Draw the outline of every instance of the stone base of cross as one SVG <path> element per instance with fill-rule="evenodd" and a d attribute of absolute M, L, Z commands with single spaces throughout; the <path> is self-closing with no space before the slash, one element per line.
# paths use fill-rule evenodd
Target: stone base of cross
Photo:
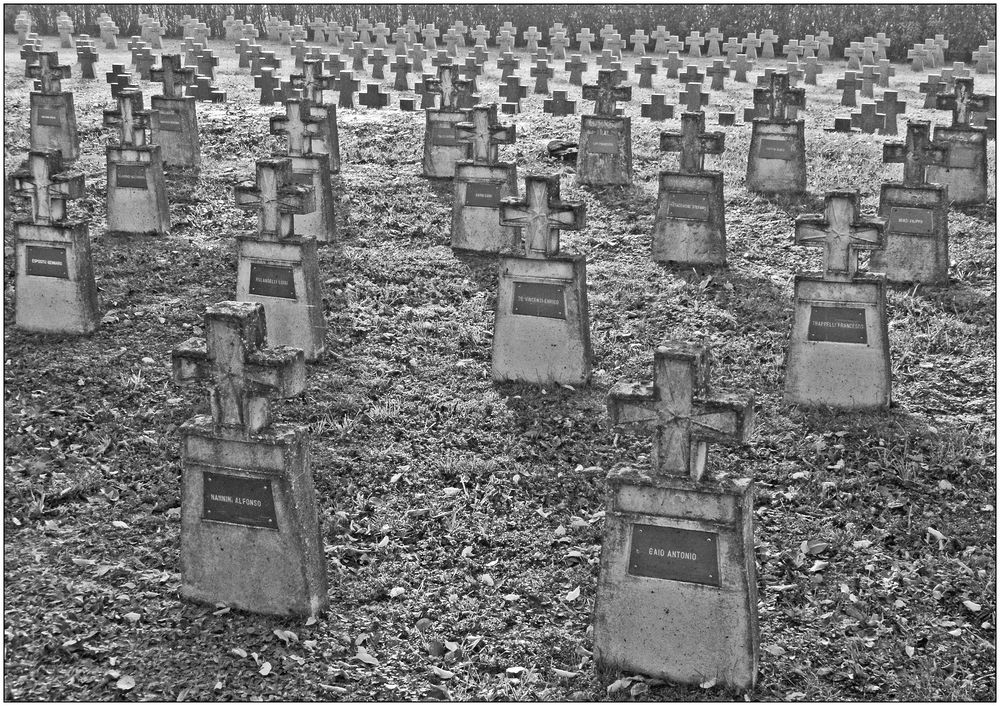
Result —
<path fill-rule="evenodd" d="M 170 218 L 160 145 L 146 145 L 141 147 L 107 146 L 107 227 L 109 235 L 127 236 L 134 235 L 166 235 L 170 228 Z"/>

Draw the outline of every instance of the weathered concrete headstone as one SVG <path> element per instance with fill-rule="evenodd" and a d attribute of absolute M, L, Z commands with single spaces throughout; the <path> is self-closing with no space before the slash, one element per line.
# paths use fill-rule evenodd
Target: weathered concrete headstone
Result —
<path fill-rule="evenodd" d="M 638 85 L 641 88 L 652 88 L 652 78 L 658 71 L 658 67 L 650 56 L 644 56 L 641 61 L 636 63 L 633 69 L 634 73 L 638 74 L 640 77 Z"/>
<path fill-rule="evenodd" d="M 720 59 L 716 59 L 711 66 L 705 70 L 705 74 L 712 78 L 710 89 L 720 91 L 725 89 L 724 80 L 730 74 L 730 69 L 725 66 L 724 60 Z"/>
<path fill-rule="evenodd" d="M 778 37 L 774 33 L 772 29 L 766 28 L 760 35 L 759 39 L 762 43 L 761 58 L 767 59 L 771 59 L 775 58 L 774 51 L 774 44 L 778 42 Z"/>
<path fill-rule="evenodd" d="M 680 103 L 686 112 L 700 112 L 709 102 L 709 94 L 702 91 L 702 84 L 699 82 L 689 82 L 685 84 L 685 90 L 680 92 L 678 98 Z"/>
<path fill-rule="evenodd" d="M 927 56 L 927 51 L 921 43 L 916 43 L 907 53 L 907 59 L 911 61 L 911 70 L 914 72 L 922 72 L 924 69 L 924 62 Z"/>
<path fill-rule="evenodd" d="M 878 64 L 877 75 L 877 85 L 882 88 L 889 88 L 889 78 L 895 75 L 895 70 L 891 65 L 888 59 L 880 59 Z"/>
<path fill-rule="evenodd" d="M 182 67 L 180 54 L 161 56 L 162 67 L 151 69 L 151 81 L 163 82 L 163 95 L 151 96 L 151 141 L 160 146 L 164 165 L 198 169 L 200 165 L 200 147 L 196 103 L 196 98 L 182 95 L 183 86 L 192 80 L 195 74 L 193 67 Z"/>
<path fill-rule="evenodd" d="M 746 72 L 752 68 L 753 64 L 750 62 L 745 54 L 737 54 L 736 61 L 734 67 L 734 81 L 737 82 L 748 83 Z"/>
<path fill-rule="evenodd" d="M 664 152 L 680 152 L 679 169 L 659 171 L 659 190 L 653 231 L 652 260 L 659 262 L 671 262 L 689 265 L 725 266 L 726 261 L 725 204 L 723 193 L 723 175 L 721 171 L 704 171 L 704 154 L 721 154 L 725 149 L 725 134 L 721 132 L 705 133 L 705 116 L 703 112 L 684 112 L 681 117 L 681 132 L 660 132 L 660 149 Z"/>
<path fill-rule="evenodd" d="M 848 107 L 857 107 L 857 96 L 856 92 L 860 85 L 856 72 L 846 71 L 844 77 L 836 81 L 836 88 L 843 91 L 842 96 L 840 101 L 840 105 Z"/>
<path fill-rule="evenodd" d="M 94 64 L 99 60 L 99 55 L 94 47 L 89 44 L 83 44 L 82 41 L 78 41 L 76 50 L 78 62 L 81 67 L 80 79 L 93 79 L 97 77 L 94 70 Z"/>
<path fill-rule="evenodd" d="M 290 158 L 261 160 L 257 162 L 255 182 L 241 182 L 234 190 L 237 208 L 258 211 L 258 225 L 256 234 L 238 234 L 237 301 L 262 303 L 270 323 L 266 336 L 270 346 L 289 345 L 302 350 L 306 360 L 317 360 L 325 351 L 325 324 L 317 258 L 316 238 L 294 234 L 294 214 L 310 213 L 315 207 L 315 195 L 311 186 L 296 184 Z"/>
<path fill-rule="evenodd" d="M 607 512 L 594 615 L 595 660 L 601 668 L 640 673 L 674 682 L 715 685 L 745 691 L 755 684 L 759 659 L 759 637 L 753 531 L 753 479 L 729 472 L 705 475 L 708 443 L 745 444 L 753 427 L 753 395 L 749 393 L 713 393 L 710 386 L 710 356 L 707 348 L 682 341 L 665 341 L 654 350 L 653 384 L 618 383 L 607 396 L 610 423 L 653 430 L 651 473 L 626 466 L 609 474 Z"/>
<path fill-rule="evenodd" d="M 857 113 L 852 113 L 851 117 L 852 127 L 858 128 L 862 133 L 873 134 L 884 130 L 885 115 L 881 113 L 877 112 L 877 107 L 875 103 L 866 103 L 861 105 L 861 111 Z"/>
<path fill-rule="evenodd" d="M 884 91 L 881 100 L 876 101 L 875 105 L 877 112 L 884 115 L 884 125 L 880 133 L 884 135 L 895 135 L 898 133 L 897 126 L 897 116 L 905 113 L 907 105 L 905 101 L 899 101 L 897 91 Z"/>
<path fill-rule="evenodd" d="M 319 134 L 311 136 L 310 151 L 314 154 L 327 155 L 330 172 L 335 175 L 340 172 L 341 164 L 336 105 L 323 100 L 323 91 L 337 89 L 350 98 L 360 82 L 352 81 L 354 87 L 339 83 L 335 73 L 324 74 L 322 63 L 308 58 L 303 63 L 302 73 L 290 75 L 292 86 L 301 91 L 303 99 L 308 102 L 309 116 L 319 123 Z M 350 79 L 350 72 L 345 72 Z"/>
<path fill-rule="evenodd" d="M 180 426 L 182 467 L 181 538 L 181 595 L 186 599 L 214 605 L 218 603 L 254 613 L 315 616 L 328 610 L 327 575 L 315 493 L 309 461 L 308 439 L 304 428 L 270 422 L 269 398 L 293 397 L 305 388 L 305 366 L 302 351 L 291 347 L 265 347 L 266 330 L 271 322 L 260 303 L 224 301 L 206 308 L 205 339 L 188 339 L 172 352 L 173 379 L 180 384 L 209 379 L 211 415 L 198 415 Z"/>
<path fill-rule="evenodd" d="M 23 330 L 43 333 L 88 334 L 98 327 L 100 318 L 96 288 L 91 261 L 89 232 L 86 222 L 67 218 L 66 201 L 84 196 L 84 173 L 64 171 L 62 153 L 57 150 L 31 150 L 23 166 L 11 175 L 12 193 L 31 199 L 31 217 L 15 219 L 16 246 L 15 251 L 16 270 L 15 283 L 16 297 L 15 316 L 16 326 Z"/>
<path fill-rule="evenodd" d="M 823 250 L 823 272 L 796 275 L 792 327 L 787 355 L 784 397 L 786 403 L 856 410 L 888 407 L 890 399 L 890 372 L 884 275 L 858 272 L 858 251 L 875 250 L 883 246 L 884 222 L 880 219 L 865 221 L 860 220 L 859 197 L 856 191 L 827 192 L 825 214 L 798 216 L 795 227 L 795 243 Z"/>
<path fill-rule="evenodd" d="M 761 47 L 763 43 L 755 32 L 749 32 L 742 41 L 743 42 L 744 52 L 748 60 L 752 61 L 756 61 L 758 58 L 757 50 Z"/>
<path fill-rule="evenodd" d="M 567 91 L 557 90 L 552 92 L 552 98 L 543 100 L 543 112 L 550 114 L 556 117 L 575 114 L 576 110 L 576 101 L 568 100 Z"/>
<path fill-rule="evenodd" d="M 800 119 L 790 119 L 785 116 L 788 105 L 805 109 L 805 93 L 803 88 L 789 89 L 787 74 L 776 72 L 771 76 L 771 85 L 767 88 L 754 88 L 754 102 L 767 106 L 768 117 L 754 117 L 753 122 L 747 172 L 747 190 L 756 193 L 803 193 L 806 189 L 806 170 L 804 128 L 804 121 Z"/>
<path fill-rule="evenodd" d="M 702 56 L 701 51 L 701 47 L 705 42 L 705 38 L 701 36 L 699 31 L 693 30 L 684 41 L 689 50 L 689 56 L 695 58 L 699 58 Z"/>
<path fill-rule="evenodd" d="M 500 162 L 498 148 L 500 144 L 512 145 L 516 139 L 515 125 L 500 125 L 497 116 L 497 104 L 482 104 L 472 108 L 472 121 L 455 124 L 457 141 L 470 145 L 470 159 L 457 161 L 455 169 L 451 237 L 451 248 L 486 253 L 514 253 L 520 244 L 520 233 L 515 228 L 499 224 L 502 199 L 518 196 L 516 165 L 512 162 Z"/>
<path fill-rule="evenodd" d="M 559 176 L 528 175 L 525 180 L 525 199 L 508 198 L 501 202 L 500 224 L 521 230 L 524 244 L 524 257 L 501 257 L 492 351 L 492 378 L 496 381 L 521 381 L 539 384 L 583 385 L 590 378 L 591 354 L 585 256 L 560 253 L 559 234 L 560 229 L 583 229 L 586 208 L 582 202 L 569 203 L 559 200 Z"/>
<path fill-rule="evenodd" d="M 721 53 L 719 43 L 723 40 L 724 36 L 717 27 L 712 27 L 705 35 L 705 40 L 707 40 L 708 44 L 706 56 L 710 58 L 721 56 Z"/>
<path fill-rule="evenodd" d="M 368 83 L 365 92 L 360 94 L 358 100 L 359 104 L 368 108 L 378 110 L 388 105 L 389 99 L 389 94 L 383 93 L 379 84 Z"/>
<path fill-rule="evenodd" d="M 878 79 L 878 72 L 876 67 L 872 65 L 864 65 L 860 76 L 861 80 L 860 96 L 868 98 L 874 98 L 873 92 L 874 86 Z"/>
<path fill-rule="evenodd" d="M 666 102 L 666 96 L 662 94 L 653 93 L 650 97 L 650 103 L 640 105 L 640 115 L 654 121 L 661 121 L 672 118 L 674 113 L 674 105 Z"/>
<path fill-rule="evenodd" d="M 74 24 L 72 19 L 65 12 L 61 12 L 57 18 L 56 25 L 60 40 L 60 48 L 72 49 L 74 46 L 72 35 L 74 32 Z"/>
<path fill-rule="evenodd" d="M 631 87 L 617 85 L 613 69 L 603 69 L 598 72 L 598 83 L 583 86 L 582 99 L 595 102 L 595 114 L 582 116 L 577 165 L 577 178 L 581 184 L 598 185 L 631 184 L 632 174 L 631 124 L 629 117 L 616 116 L 615 102 L 631 100 Z"/>
<path fill-rule="evenodd" d="M 459 123 L 469 122 L 471 115 L 469 110 L 460 107 L 463 95 L 471 94 L 470 82 L 459 77 L 459 66 L 444 66 L 439 68 L 438 77 L 424 80 L 426 93 L 441 95 L 441 106 L 437 109 L 428 109 L 426 113 L 423 166 L 423 176 L 435 178 L 452 178 L 455 173 L 455 165 L 458 160 L 468 159 L 469 148 L 467 144 L 458 140 L 455 126 Z"/>
<path fill-rule="evenodd" d="M 20 10 L 15 18 L 14 25 L 14 29 L 18 36 L 18 45 L 24 44 L 27 34 L 31 31 L 32 23 L 31 17 L 26 10 Z"/>
<path fill-rule="evenodd" d="M 37 151 L 56 149 L 60 151 L 65 162 L 75 160 L 79 155 L 79 145 L 73 96 L 72 92 L 62 90 L 61 81 L 70 77 L 70 66 L 60 65 L 57 52 L 38 52 L 36 58 L 37 62 L 29 67 L 27 75 L 36 80 L 36 90 L 29 92 L 29 125 L 31 149 Z"/>
<path fill-rule="evenodd" d="M 953 94 L 937 94 L 934 106 L 939 110 L 952 110 L 952 126 L 937 126 L 934 132 L 934 142 L 948 149 L 947 166 L 930 165 L 927 169 L 927 182 L 948 186 L 948 195 L 954 204 L 966 204 L 983 203 L 987 198 L 987 138 L 985 128 L 975 127 L 970 124 L 972 111 L 986 109 L 987 96 L 974 93 L 974 79 L 970 77 L 956 78 Z"/>
<path fill-rule="evenodd" d="M 554 77 L 554 69 L 548 65 L 548 61 L 544 60 L 538 60 L 528 73 L 535 78 L 535 83 L 533 93 L 545 95 L 549 94 L 548 80 Z"/>
<path fill-rule="evenodd" d="M 170 219 L 160 146 L 148 144 L 146 134 L 151 124 L 150 112 L 142 109 L 142 92 L 138 89 L 131 88 L 122 90 L 117 100 L 118 110 L 104 110 L 103 125 L 109 127 L 117 127 L 119 132 L 119 146 L 107 145 L 107 230 L 110 235 L 166 235 L 170 227 Z"/>
<path fill-rule="evenodd" d="M 583 28 L 575 37 L 579 45 L 579 53 L 582 55 L 587 55 L 592 53 L 591 43 L 596 39 L 596 36 L 591 32 L 589 28 Z"/>
<path fill-rule="evenodd" d="M 882 183 L 879 216 L 885 220 L 885 248 L 871 252 L 870 270 L 884 272 L 889 282 L 943 285 L 948 284 L 948 190 L 946 186 L 926 183 L 926 171 L 929 166 L 947 165 L 948 148 L 930 141 L 930 121 L 908 121 L 906 143 L 886 142 L 883 146 L 883 162 L 903 164 L 903 181 Z"/>

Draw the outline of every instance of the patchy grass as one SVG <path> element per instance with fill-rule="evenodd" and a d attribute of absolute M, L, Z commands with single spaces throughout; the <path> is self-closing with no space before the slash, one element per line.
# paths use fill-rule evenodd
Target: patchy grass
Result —
<path fill-rule="evenodd" d="M 874 213 L 880 180 L 899 177 L 901 167 L 880 165 L 882 137 L 826 133 L 841 108 L 833 85 L 845 62 L 828 64 L 818 87 L 807 87 L 808 196 L 766 200 L 744 190 L 748 127 L 726 128 L 727 151 L 708 166 L 725 170 L 730 267 L 714 273 L 658 266 L 649 259 L 657 171 L 676 162 L 657 153 L 659 129 L 678 129 L 679 119 L 654 124 L 637 116 L 650 91 L 634 88 L 632 104 L 636 182 L 628 189 L 580 189 L 569 167 L 546 159 L 549 139 L 578 139 L 579 115 L 556 118 L 541 113 L 542 96 L 530 95 L 517 117 L 518 143 L 501 151 L 521 171 L 561 172 L 563 197 L 587 202 L 587 228 L 562 234 L 565 248 L 587 253 L 595 367 L 592 385 L 580 390 L 490 383 L 489 362 L 497 268 L 490 258 L 454 255 L 449 248 L 451 187 L 419 177 L 423 115 L 393 111 L 339 111 L 343 171 L 337 183 L 343 242 L 320 253 L 331 352 L 309 368 L 308 388 L 298 399 L 275 404 L 278 420 L 307 426 L 331 583 L 331 613 L 317 623 L 257 616 L 179 601 L 179 423 L 206 408 L 203 397 L 170 382 L 170 349 L 200 331 L 204 306 L 234 296 L 236 232 L 254 228 L 254 216 L 234 208 L 231 186 L 279 146 L 252 84 L 225 43 L 213 41 L 228 104 L 199 104 L 204 163 L 200 174 L 170 174 L 172 234 L 159 240 L 112 240 L 105 235 L 105 130 L 99 112 L 111 102 L 105 82 L 73 80 L 87 192 L 71 209 L 89 222 L 105 322 L 90 338 L 27 335 L 13 327 L 12 213 L 5 213 L 5 696 L 21 700 L 394 700 L 440 698 L 471 700 L 724 700 L 737 696 L 718 689 L 679 687 L 593 669 L 589 628 L 603 525 L 604 477 L 616 464 L 648 464 L 649 440 L 607 428 L 603 399 L 614 381 L 649 378 L 653 345 L 665 338 L 693 338 L 713 345 L 717 386 L 756 392 L 758 427 L 748 448 L 712 448 L 710 467 L 748 474 L 756 480 L 755 537 L 763 653 L 755 700 L 986 700 L 995 694 L 995 201 L 950 213 L 952 280 L 949 288 L 899 287 L 889 293 L 894 404 L 887 414 L 836 414 L 782 407 L 781 392 L 793 273 L 818 266 L 818 253 L 793 246 L 793 217 L 822 207 L 823 191 L 844 184 L 860 190 L 865 212 Z M 27 83 L 12 37 L 5 38 L 5 167 L 13 169 L 27 152 Z M 948 121 L 948 113 L 924 110 L 916 86 L 924 77 L 899 66 L 892 86 L 910 106 L 908 117 Z M 750 105 L 750 85 L 729 83 L 706 110 L 711 130 L 720 104 Z M 495 50 L 480 84 L 484 101 L 497 100 Z M 128 61 L 127 51 L 101 51 L 100 69 Z M 679 87 L 659 74 L 653 84 L 673 101 Z M 563 72 L 549 87 L 568 89 Z M 147 98 L 160 87 L 142 83 Z"/>

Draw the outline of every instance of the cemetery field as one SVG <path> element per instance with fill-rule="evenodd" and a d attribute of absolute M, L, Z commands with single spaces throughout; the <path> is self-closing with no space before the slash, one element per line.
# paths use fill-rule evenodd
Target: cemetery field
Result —
<path fill-rule="evenodd" d="M 340 243 L 319 248 L 329 352 L 308 367 L 305 393 L 272 404 L 277 420 L 307 427 L 330 585 L 330 612 L 317 621 L 266 617 L 180 601 L 180 423 L 208 409 L 203 388 L 173 384 L 171 349 L 202 331 L 205 306 L 235 297 L 237 234 L 254 230 L 257 215 L 236 209 L 232 188 L 284 144 L 267 127 L 282 107 L 258 105 L 259 94 L 228 43 L 212 39 L 225 103 L 198 103 L 203 168 L 167 174 L 172 230 L 164 239 L 111 238 L 105 233 L 106 146 L 116 133 L 101 124 L 102 109 L 114 107 L 104 76 L 113 63 L 130 64 L 128 50 L 99 50 L 98 79 L 64 81 L 74 95 L 87 194 L 69 208 L 88 223 L 103 319 L 98 332 L 81 338 L 27 334 L 14 327 L 13 219 L 25 206 L 7 204 L 4 215 L 4 366 L 5 698 L 23 700 L 729 700 L 740 696 L 711 685 L 681 687 L 593 668 L 591 630 L 609 470 L 625 465 L 649 467 L 650 437 L 609 426 L 604 399 L 614 382 L 650 379 L 653 347 L 663 339 L 690 339 L 711 345 L 715 388 L 755 393 L 755 430 L 747 447 L 710 447 L 710 471 L 752 478 L 762 663 L 752 700 L 988 700 L 996 693 L 996 504 L 995 457 L 996 202 L 950 210 L 950 286 L 889 287 L 888 304 L 893 403 L 888 413 L 838 413 L 783 407 L 784 353 L 791 321 L 793 275 L 820 267 L 820 253 L 793 245 L 794 217 L 822 211 L 824 192 L 842 186 L 860 190 L 864 215 L 875 214 L 881 182 L 901 179 L 902 166 L 881 163 L 883 136 L 826 132 L 844 109 L 834 85 L 846 62 L 834 59 L 805 94 L 808 197 L 766 199 L 744 187 L 750 128 L 741 119 L 753 85 L 727 81 L 706 106 L 707 130 L 725 130 L 726 151 L 705 165 L 724 172 L 729 267 L 705 271 L 658 265 L 649 259 L 659 169 L 675 168 L 677 156 L 659 154 L 659 131 L 679 129 L 679 117 L 658 123 L 639 116 L 652 91 L 675 103 L 679 86 L 661 67 L 651 90 L 638 88 L 630 52 L 622 61 L 632 84 L 633 187 L 577 187 L 572 164 L 548 158 L 549 140 L 578 141 L 581 115 L 593 112 L 559 62 L 550 90 L 569 90 L 577 115 L 545 115 L 521 47 L 522 113 L 500 118 L 517 126 L 517 143 L 499 152 L 525 173 L 560 173 L 563 200 L 586 202 L 586 227 L 562 233 L 563 249 L 586 254 L 594 372 L 587 387 L 493 384 L 489 374 L 497 259 L 454 253 L 450 247 L 452 184 L 421 177 L 424 114 L 399 111 L 397 91 L 385 110 L 337 109 L 343 167 L 335 179 Z M 13 171 L 28 152 L 28 80 L 13 36 L 4 37 L 5 171 Z M 923 109 L 918 85 L 927 75 L 898 64 L 889 87 L 908 103 L 906 117 L 950 125 L 950 112 Z M 484 102 L 497 102 L 497 51 L 493 45 L 479 91 Z M 736 109 L 737 126 L 717 127 L 719 106 Z M 995 75 L 976 75 L 976 92 L 995 93 Z M 996 142 L 989 142 L 990 191 L 995 192 Z M 137 79 L 147 104 L 161 86 Z M 287 62 L 289 48 L 261 40 Z M 178 53 L 179 40 L 165 39 L 163 53 Z M 593 56 L 584 83 L 597 79 Z"/>

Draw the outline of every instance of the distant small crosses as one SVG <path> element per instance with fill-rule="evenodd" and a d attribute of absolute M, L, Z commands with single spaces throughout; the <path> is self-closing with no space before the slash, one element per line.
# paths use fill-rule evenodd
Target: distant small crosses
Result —
<path fill-rule="evenodd" d="M 264 239 L 283 240 L 294 235 L 294 216 L 309 213 L 315 209 L 315 195 L 312 188 L 298 185 L 294 181 L 290 158 L 258 160 L 256 167 L 256 182 L 241 182 L 234 187 L 236 206 L 241 209 L 258 211 L 258 232 Z"/>
<path fill-rule="evenodd" d="M 557 117 L 576 113 L 576 101 L 571 101 L 567 99 L 567 91 L 561 90 L 557 90 L 552 92 L 552 98 L 543 100 L 543 111 Z"/>
<path fill-rule="evenodd" d="M 512 53 L 514 48 L 514 37 L 506 30 L 501 30 L 497 36 L 496 43 L 500 54 Z"/>
<path fill-rule="evenodd" d="M 930 166 L 947 166 L 948 148 L 932 143 L 930 136 L 931 121 L 916 121 L 908 121 L 905 143 L 887 142 L 883 144 L 883 163 L 900 163 L 904 164 L 903 183 L 909 186 L 918 186 L 926 183 L 926 168 Z"/>
<path fill-rule="evenodd" d="M 816 57 L 816 52 L 821 45 L 814 35 L 806 35 L 804 39 L 799 44 L 803 52 L 801 57 L 803 60 Z"/>
<path fill-rule="evenodd" d="M 126 72 L 124 64 L 113 64 L 111 72 L 106 73 L 106 82 L 110 85 L 112 98 L 116 100 L 124 89 L 131 88 L 138 88 L 138 86 L 131 83 L 132 73 Z"/>
<path fill-rule="evenodd" d="M 705 38 L 708 42 L 708 44 L 706 56 L 710 58 L 721 56 L 719 43 L 724 39 L 723 35 L 717 27 L 712 27 L 708 33 L 706 33 Z"/>
<path fill-rule="evenodd" d="M 193 67 L 182 67 L 182 60 L 179 54 L 169 55 L 165 54 L 161 56 L 161 67 L 150 69 L 150 81 L 163 83 L 163 97 L 181 97 L 183 87 L 193 82 L 195 71 Z"/>
<path fill-rule="evenodd" d="M 572 85 L 582 86 L 582 79 L 583 73 L 587 71 L 589 67 L 588 62 L 582 59 L 580 54 L 573 54 L 568 62 L 564 65 L 564 69 L 569 72 L 569 77 L 568 81 Z"/>
<path fill-rule="evenodd" d="M 696 58 L 701 57 L 701 46 L 705 43 L 705 39 L 701 36 L 699 31 L 693 30 L 685 40 L 685 44 L 688 46 L 689 52 L 689 56 Z"/>
<path fill-rule="evenodd" d="M 446 48 L 446 52 L 450 57 L 458 57 L 458 46 L 460 38 L 456 29 L 453 27 L 447 30 L 444 35 L 443 38 Z"/>
<path fill-rule="evenodd" d="M 971 112 L 982 112 L 988 110 L 988 97 L 981 94 L 974 94 L 974 80 L 970 77 L 963 77 L 955 80 L 953 93 L 947 94 L 938 94 L 935 99 L 935 108 L 939 110 L 952 110 L 952 127 L 966 127 L 970 125 Z"/>
<path fill-rule="evenodd" d="M 375 36 L 374 43 L 375 48 L 382 49 L 388 49 L 388 43 L 387 39 L 390 33 L 390 31 L 383 22 L 377 22 L 371 33 Z"/>
<path fill-rule="evenodd" d="M 399 91 L 409 91 L 408 73 L 412 70 L 412 64 L 408 62 L 405 54 L 396 55 L 394 63 L 389 67 L 394 73 L 394 80 L 393 89 Z"/>
<path fill-rule="evenodd" d="M 897 100 L 897 91 L 885 91 L 881 100 L 875 101 L 876 111 L 884 115 L 884 125 L 879 134 L 888 135 L 897 135 L 897 116 L 906 113 L 906 102 Z"/>
<path fill-rule="evenodd" d="M 980 45 L 976 51 L 972 52 L 971 59 L 976 63 L 975 67 L 976 73 L 980 73 L 984 74 L 989 72 L 991 68 L 995 69 L 996 61 L 996 52 L 991 50 L 987 45 Z"/>
<path fill-rule="evenodd" d="M 453 23 L 452 28 L 456 31 L 458 38 L 458 46 L 465 49 L 465 37 L 469 32 L 469 28 L 465 25 L 463 21 L 459 19 Z"/>
<path fill-rule="evenodd" d="M 856 92 L 860 85 L 857 79 L 857 75 L 851 71 L 846 71 L 843 78 L 836 81 L 836 88 L 843 90 L 840 105 L 854 108 L 857 104 Z"/>
<path fill-rule="evenodd" d="M 747 34 L 743 41 L 744 50 L 748 60 L 752 61 L 756 61 L 758 57 L 757 49 L 759 49 L 763 44 L 756 34 L 752 32 Z"/>
<path fill-rule="evenodd" d="M 925 98 L 923 108 L 936 108 L 936 96 L 946 90 L 946 84 L 941 80 L 941 76 L 932 74 L 927 77 L 925 82 L 919 84 L 919 91 L 925 94 Z"/>
<path fill-rule="evenodd" d="M 760 35 L 760 40 L 763 44 L 761 53 L 761 57 L 767 59 L 774 59 L 774 50 L 773 46 L 777 42 L 778 38 L 770 28 L 766 28 Z"/>
<path fill-rule="evenodd" d="M 878 62 L 877 81 L 877 85 L 882 88 L 889 88 L 889 78 L 895 75 L 895 70 L 891 65 L 889 59 L 880 59 Z"/>
<path fill-rule="evenodd" d="M 711 67 L 706 69 L 705 73 L 712 78 L 710 90 L 724 90 L 724 79 L 730 74 L 730 69 L 726 67 L 723 59 L 716 59 Z"/>
<path fill-rule="evenodd" d="M 852 127 L 858 128 L 864 133 L 869 134 L 873 134 L 877 131 L 881 131 L 884 127 L 884 122 L 885 118 L 884 114 L 878 113 L 875 103 L 866 103 L 862 104 L 860 113 L 853 113 L 851 116 Z"/>
<path fill-rule="evenodd" d="M 679 93 L 679 101 L 684 107 L 685 112 L 700 112 L 709 102 L 709 94 L 702 92 L 702 83 L 693 82 L 685 84 L 685 90 Z"/>
<path fill-rule="evenodd" d="M 365 107 L 372 109 L 380 109 L 388 105 L 389 99 L 389 95 L 381 92 L 380 84 L 375 83 L 368 83 L 365 92 L 359 95 L 358 102 Z"/>
<path fill-rule="evenodd" d="M 678 76 L 678 70 L 684 64 L 677 51 L 670 51 L 666 59 L 663 60 L 662 64 L 667 70 L 666 77 L 669 79 L 676 79 Z"/>
<path fill-rule="evenodd" d="M 653 121 L 661 121 L 673 118 L 674 114 L 674 108 L 673 104 L 666 104 L 666 95 L 653 93 L 650 97 L 650 103 L 640 105 L 641 116 L 649 119 Z"/>
<path fill-rule="evenodd" d="M 805 110 L 805 90 L 801 88 L 789 88 L 787 74 L 776 72 L 771 77 L 770 87 L 765 88 L 755 88 L 753 95 L 754 103 L 767 106 L 768 118 L 773 121 L 787 119 L 787 113 L 790 108 Z"/>
<path fill-rule="evenodd" d="M 658 71 L 658 67 L 654 62 L 652 58 L 648 56 L 644 56 L 641 61 L 635 65 L 634 72 L 640 76 L 638 84 L 639 88 L 652 88 L 652 78 Z"/>
<path fill-rule="evenodd" d="M 613 70 L 603 69 L 598 72 L 597 84 L 588 84 L 583 86 L 582 97 L 586 100 L 595 102 L 594 114 L 600 116 L 612 116 L 616 114 L 615 107 L 616 101 L 631 101 L 631 87 L 616 85 Z"/>

